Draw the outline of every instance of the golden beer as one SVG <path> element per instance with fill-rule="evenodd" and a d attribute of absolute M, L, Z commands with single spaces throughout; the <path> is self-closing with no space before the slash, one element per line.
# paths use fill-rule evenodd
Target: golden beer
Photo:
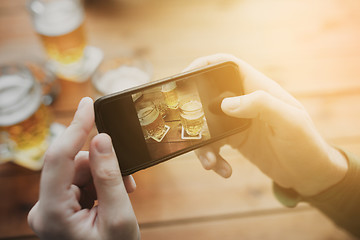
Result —
<path fill-rule="evenodd" d="M 84 15 L 80 0 L 32 0 L 29 5 L 29 8 L 31 12 L 35 29 L 41 39 L 46 52 L 51 62 L 51 66 L 57 75 L 66 79 L 73 80 L 83 71 L 84 57 L 84 50 L 86 45 L 86 41 L 84 29 Z"/>
<path fill-rule="evenodd" d="M 62 64 L 69 64 L 80 61 L 82 60 L 84 49 L 86 45 L 86 41 L 85 37 L 83 23 L 74 30 L 69 33 L 64 34 L 59 36 L 49 36 L 38 33 L 41 39 L 47 53 L 50 58 Z"/>
<path fill-rule="evenodd" d="M 172 82 L 162 85 L 162 87 L 161 91 L 164 96 L 165 102 L 167 106 L 171 109 L 177 109 L 178 107 L 179 102 L 178 97 L 176 90 L 176 84 L 175 82 Z"/>
<path fill-rule="evenodd" d="M 180 103 L 180 116 L 183 127 L 187 134 L 191 136 L 198 136 L 201 131 L 203 127 L 204 123 L 204 113 L 202 108 L 202 104 L 197 100 L 185 100 Z"/>
<path fill-rule="evenodd" d="M 167 116 L 168 108 L 167 104 L 165 103 L 165 99 L 163 94 L 160 92 L 156 92 L 154 96 L 153 95 L 153 100 L 152 100 L 154 104 L 155 105 L 162 116 L 164 119 Z"/>
<path fill-rule="evenodd" d="M 0 107 L 0 153 L 1 151 L 0 163 L 11 160 L 18 164 L 31 169 L 37 170 L 42 167 L 43 155 L 48 145 L 48 141 L 50 125 L 51 120 L 49 110 L 41 103 L 42 91 L 40 85 L 27 73 L 23 75 L 12 74 L 0 76 L 0 89 L 2 93 Z M 20 70 L 25 71 L 25 69 Z"/>
<path fill-rule="evenodd" d="M 39 109 L 28 118 L 22 122 L 18 123 L 8 126 L 0 126 L 0 132 L 6 132 L 8 137 L 14 144 L 14 149 L 19 156 L 19 152 L 31 152 L 31 158 L 40 158 L 44 152 L 44 150 L 47 146 L 46 140 L 49 135 L 49 126 L 50 122 L 49 111 L 46 106 L 40 105 Z"/>
<path fill-rule="evenodd" d="M 138 111 L 138 116 L 140 123 L 141 126 L 148 136 L 158 139 L 161 139 L 165 132 L 166 131 L 164 119 L 163 120 L 162 116 L 158 110 L 154 105 L 150 104 L 147 105 L 139 110 Z M 143 137 L 146 137 L 145 133 Z"/>

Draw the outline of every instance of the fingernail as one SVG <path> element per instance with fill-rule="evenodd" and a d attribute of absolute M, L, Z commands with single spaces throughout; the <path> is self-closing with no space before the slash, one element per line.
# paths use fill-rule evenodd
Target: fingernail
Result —
<path fill-rule="evenodd" d="M 92 99 L 88 97 L 83 97 L 79 103 L 77 110 L 78 108 L 78 110 L 82 108 L 85 104 L 85 102 L 89 101 L 89 98 L 92 102 Z"/>
<path fill-rule="evenodd" d="M 232 98 L 227 98 L 223 99 L 222 104 L 221 102 L 221 107 L 224 111 L 225 110 L 231 111 L 237 109 L 239 106 L 239 98 L 237 97 L 230 97 Z"/>
<path fill-rule="evenodd" d="M 99 134 L 101 137 L 102 138 L 98 137 L 99 138 L 96 144 L 96 148 L 99 153 L 104 154 L 108 154 L 112 152 L 112 145 L 111 138 L 106 134 Z"/>
<path fill-rule="evenodd" d="M 207 158 L 201 155 L 199 157 L 200 162 L 205 166 L 210 166 L 210 163 Z"/>
<path fill-rule="evenodd" d="M 133 187 L 136 188 L 136 183 L 132 175 L 130 175 L 130 180 L 132 184 Z"/>
<path fill-rule="evenodd" d="M 221 168 L 223 169 L 221 169 L 218 171 L 219 175 L 220 175 L 225 178 L 229 177 L 229 173 L 228 173 L 227 169 Z"/>
<path fill-rule="evenodd" d="M 215 154 L 211 152 L 207 152 L 206 154 L 207 160 L 209 164 L 216 162 L 216 158 Z"/>

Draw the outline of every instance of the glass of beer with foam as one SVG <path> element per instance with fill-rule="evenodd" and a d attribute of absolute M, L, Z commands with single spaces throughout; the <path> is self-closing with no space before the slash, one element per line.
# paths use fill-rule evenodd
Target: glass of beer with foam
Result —
<path fill-rule="evenodd" d="M 200 100 L 195 97 L 186 97 L 180 101 L 179 107 L 180 111 L 180 117 L 182 125 L 187 134 L 191 136 L 198 136 L 201 131 L 204 125 L 204 114 L 202 106 Z"/>
<path fill-rule="evenodd" d="M 158 109 L 153 102 L 149 101 L 138 103 L 136 107 L 139 121 L 144 133 L 144 137 L 148 136 L 158 140 L 162 139 L 162 138 L 166 131 L 165 122 L 161 114 Z"/>
<path fill-rule="evenodd" d="M 6 66 L 0 67 L 0 163 L 10 161 L 33 170 L 40 170 L 43 164 L 43 156 L 48 146 L 48 142 L 50 134 L 50 127 L 51 119 L 49 110 L 42 102 L 42 90 L 40 84 L 35 79 L 29 69 L 22 65 L 15 65 L 13 66 Z"/>
<path fill-rule="evenodd" d="M 164 96 L 166 105 L 171 109 L 177 109 L 178 107 L 179 100 L 178 99 L 178 95 L 176 90 L 177 84 L 176 86 L 176 82 L 172 82 L 162 85 L 161 91 Z"/>
<path fill-rule="evenodd" d="M 60 77 L 69 80 L 77 81 L 77 77 L 84 69 L 84 52 L 86 45 L 86 39 L 84 29 L 84 12 L 80 0 L 31 0 L 27 5 L 32 17 L 34 27 L 40 38 L 51 63 L 54 72 Z"/>

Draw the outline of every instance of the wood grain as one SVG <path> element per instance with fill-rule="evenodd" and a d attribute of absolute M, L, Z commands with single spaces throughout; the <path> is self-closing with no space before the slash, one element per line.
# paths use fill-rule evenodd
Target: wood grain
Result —
<path fill-rule="evenodd" d="M 123 0 L 86 0 L 86 25 L 89 43 L 102 49 L 106 58 L 128 55 L 134 55 L 150 62 L 153 69 L 152 80 L 178 73 L 197 57 L 220 52 L 231 53 L 242 58 L 272 78 L 293 94 L 305 106 L 321 134 L 331 143 L 360 155 L 360 128 L 358 122 L 360 115 L 360 14 L 360 2 L 356 0 L 331 0 L 305 1 L 283 0 L 272 1 L 256 0 L 229 1 L 209 0 L 182 1 L 150 0 L 129 1 Z M 189 153 L 135 174 L 138 189 L 130 197 L 141 228 L 143 239 L 352 239 L 306 203 L 295 209 L 286 209 L 277 202 L 271 191 L 271 181 L 249 162 L 228 146 L 221 151 L 233 167 L 233 176 L 228 179 L 222 179 L 214 173 L 203 170 L 194 153 Z M 0 238 L 15 237 L 19 239 L 32 239 L 33 234 L 26 222 L 27 212 L 37 199 L 40 172 L 33 172 L 9 163 L 0 165 Z M 28 61 L 44 61 L 45 55 L 39 40 L 34 32 L 25 6 L 27 0 L 2 0 L 0 4 L 0 64 Z M 70 123 L 79 101 L 83 96 L 95 96 L 91 81 L 79 84 L 60 80 L 61 93 L 52 107 L 55 121 L 66 125 Z M 94 128 L 92 135 L 97 134 Z"/>
<path fill-rule="evenodd" d="M 214 219 L 203 219 L 203 221 L 185 222 L 180 222 L 176 224 L 152 227 L 142 229 L 142 239 L 146 240 L 151 239 L 165 240 L 170 238 L 175 240 L 186 239 L 192 240 L 199 239 L 206 239 L 211 240 L 222 239 L 227 240 L 238 239 L 251 240 L 266 239 L 270 240 L 285 239 L 301 240 L 303 239 L 316 240 L 339 239 L 346 240 L 356 239 L 339 229 L 334 228 L 333 223 L 314 210 L 306 209 L 302 209 L 294 211 L 264 212 L 260 214 L 232 217 L 232 216 Z"/>

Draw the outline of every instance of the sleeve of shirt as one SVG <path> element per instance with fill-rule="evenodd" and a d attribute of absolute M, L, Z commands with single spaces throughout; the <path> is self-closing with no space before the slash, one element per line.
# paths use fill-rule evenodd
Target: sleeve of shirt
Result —
<path fill-rule="evenodd" d="M 285 189 L 275 183 L 273 185 L 273 190 L 276 197 L 282 204 L 288 207 L 294 207 L 301 201 L 307 202 L 319 210 L 330 218 L 340 227 L 346 230 L 360 239 L 360 158 L 346 151 L 342 151 L 347 158 L 348 162 L 348 171 L 344 178 L 340 182 L 326 190 L 314 196 L 308 197 L 300 196 L 297 192 L 292 189 Z"/>

